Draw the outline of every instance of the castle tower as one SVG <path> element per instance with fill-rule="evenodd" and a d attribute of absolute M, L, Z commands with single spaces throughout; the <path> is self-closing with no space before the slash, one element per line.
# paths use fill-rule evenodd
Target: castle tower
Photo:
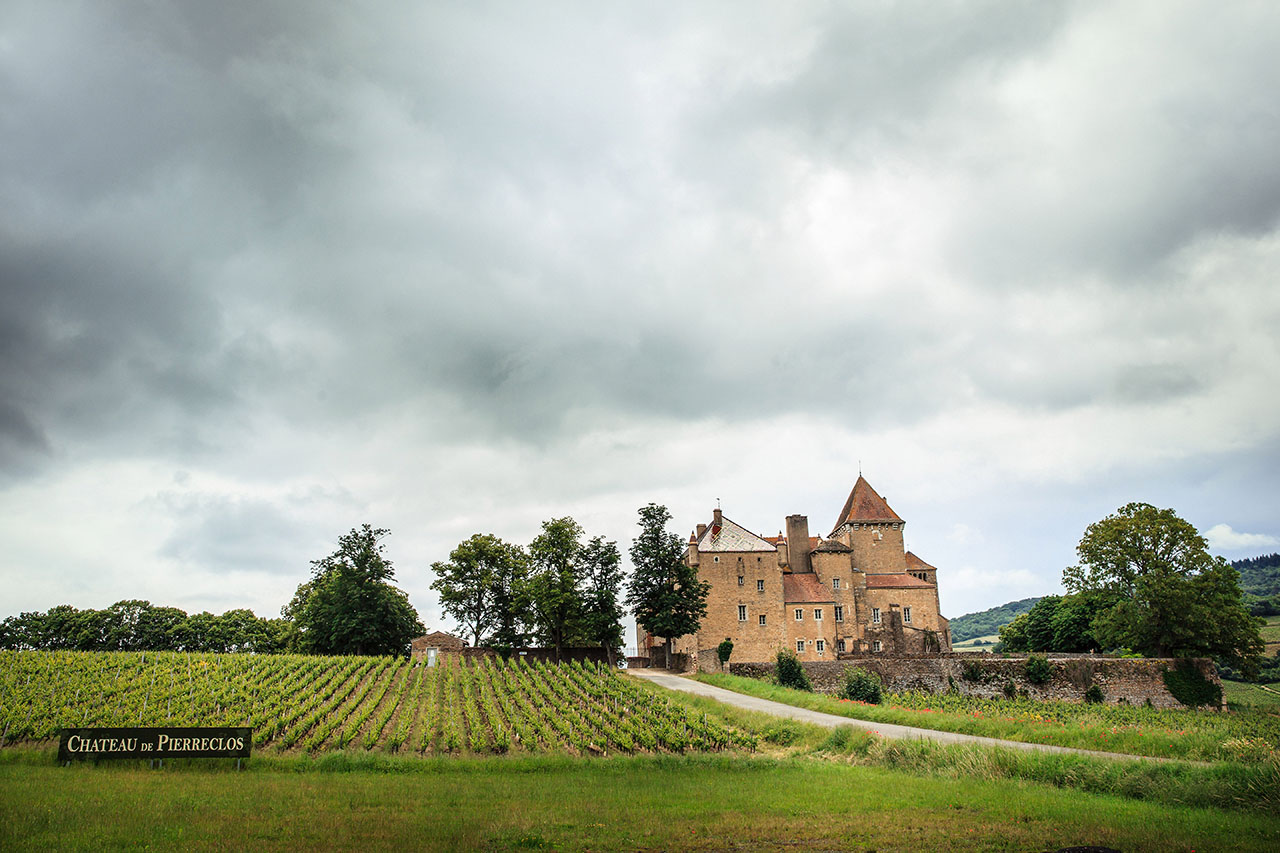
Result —
<path fill-rule="evenodd" d="M 904 536 L 905 522 L 860 474 L 837 520 L 830 537 L 852 548 L 855 567 L 869 574 L 906 572 Z"/>

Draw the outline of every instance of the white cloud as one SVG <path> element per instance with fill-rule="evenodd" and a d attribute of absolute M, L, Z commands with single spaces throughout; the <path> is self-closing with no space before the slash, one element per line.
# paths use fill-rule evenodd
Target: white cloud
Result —
<path fill-rule="evenodd" d="M 1265 548 L 1280 545 L 1280 539 L 1275 536 L 1265 534 L 1238 532 L 1227 524 L 1221 523 L 1208 529 L 1204 534 L 1211 549 L 1218 550 L 1237 550 Z"/>

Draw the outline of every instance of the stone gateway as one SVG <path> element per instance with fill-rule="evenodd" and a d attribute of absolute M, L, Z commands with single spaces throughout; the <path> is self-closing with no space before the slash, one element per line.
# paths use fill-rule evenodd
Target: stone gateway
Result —
<path fill-rule="evenodd" d="M 674 639 L 673 652 L 687 656 L 690 668 L 719 669 L 715 648 L 726 639 L 733 641 L 733 661 L 771 661 L 781 647 L 791 649 L 804 661 L 834 660 L 842 656 L 924 654 L 951 651 L 948 621 L 939 614 L 937 569 L 904 548 L 903 532 L 906 523 L 860 474 L 828 537 L 810 537 L 807 516 L 791 514 L 777 537 L 754 534 L 714 509 L 710 523 L 698 525 L 691 534 L 684 558 L 711 587 L 707 603 L 708 611 L 697 634 Z M 663 640 L 638 627 L 638 646 L 642 654 L 659 660 Z"/>

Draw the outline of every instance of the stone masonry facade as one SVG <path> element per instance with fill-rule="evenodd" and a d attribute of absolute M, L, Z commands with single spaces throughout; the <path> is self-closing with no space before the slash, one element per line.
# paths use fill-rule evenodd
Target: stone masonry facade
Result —
<path fill-rule="evenodd" d="M 697 634 L 673 639 L 673 652 L 688 656 L 691 668 L 714 658 L 714 649 L 726 638 L 734 643 L 734 661 L 770 661 L 782 647 L 793 650 L 802 661 L 833 661 L 847 657 L 934 654 L 950 651 L 949 625 L 939 612 L 937 569 L 904 548 L 905 522 L 860 474 L 828 537 L 810 537 L 806 515 L 790 515 L 777 536 L 756 535 L 714 509 L 710 523 L 696 525 L 683 558 L 711 585 L 705 617 Z M 660 659 L 663 640 L 638 627 L 639 654 Z"/>
<path fill-rule="evenodd" d="M 1094 684 L 1102 691 L 1103 701 L 1110 704 L 1151 705 L 1156 708 L 1183 708 L 1165 686 L 1163 673 L 1180 663 L 1172 659 L 1129 659 L 1092 656 L 1050 657 L 1051 677 L 1044 685 L 1033 684 L 1026 679 L 1026 657 L 994 658 L 960 655 L 891 657 L 865 657 L 829 662 L 806 661 L 802 664 L 817 693 L 837 694 L 843 685 L 845 668 L 858 666 L 876 673 L 887 690 L 897 692 L 916 690 L 940 694 L 952 690 L 968 696 L 999 698 L 1005 696 L 1009 685 L 1018 694 L 1039 700 L 1083 701 L 1085 692 Z M 757 678 L 772 678 L 776 665 L 772 662 L 730 663 L 731 674 Z M 1215 665 L 1208 658 L 1191 661 L 1204 678 L 1221 686 Z"/>

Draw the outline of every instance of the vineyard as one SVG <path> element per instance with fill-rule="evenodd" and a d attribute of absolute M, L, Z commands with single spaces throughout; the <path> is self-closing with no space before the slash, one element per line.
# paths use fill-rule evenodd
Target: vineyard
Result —
<path fill-rule="evenodd" d="M 147 726 L 252 726 L 254 748 L 281 751 L 373 750 L 409 754 L 488 754 L 561 751 L 589 755 L 755 749 L 755 738 L 702 715 L 692 714 L 605 667 L 573 663 L 558 665 L 484 659 L 471 664 L 451 660 L 435 668 L 396 658 L 314 657 L 291 655 L 208 655 L 165 652 L 0 652 L 0 746 L 54 739 L 61 728 Z"/>

